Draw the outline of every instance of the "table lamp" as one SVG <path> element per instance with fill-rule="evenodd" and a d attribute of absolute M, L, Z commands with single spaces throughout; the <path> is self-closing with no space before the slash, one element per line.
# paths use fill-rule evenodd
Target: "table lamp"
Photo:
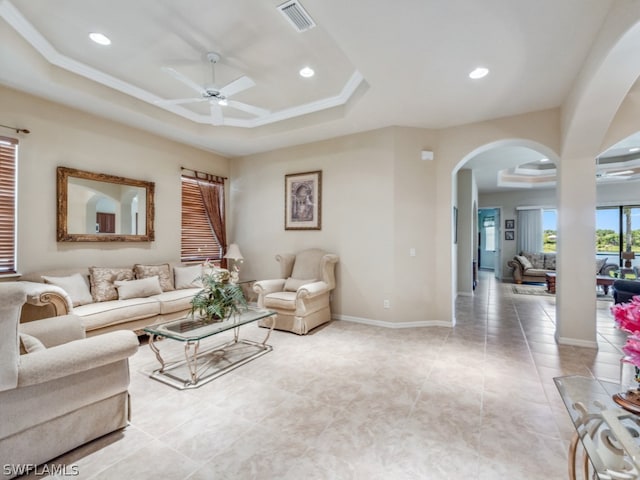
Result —
<path fill-rule="evenodd" d="M 625 268 L 631 268 L 631 260 L 635 260 L 635 253 L 633 252 L 622 252 L 622 257 L 625 261 Z"/>
<path fill-rule="evenodd" d="M 239 279 L 239 272 L 240 270 L 238 265 L 242 263 L 243 257 L 237 244 L 233 243 L 228 246 L 227 252 L 223 258 L 233 260 L 233 267 L 230 271 L 230 279 L 231 283 L 237 283 Z"/>

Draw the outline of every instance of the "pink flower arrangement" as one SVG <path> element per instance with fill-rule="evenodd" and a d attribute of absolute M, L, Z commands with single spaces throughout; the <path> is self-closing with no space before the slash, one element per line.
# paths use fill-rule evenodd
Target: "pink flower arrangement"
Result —
<path fill-rule="evenodd" d="M 620 329 L 630 334 L 623 348 L 625 355 L 624 361 L 634 365 L 636 367 L 640 367 L 640 296 L 634 296 L 630 302 L 612 305 L 611 310 L 615 321 Z"/>

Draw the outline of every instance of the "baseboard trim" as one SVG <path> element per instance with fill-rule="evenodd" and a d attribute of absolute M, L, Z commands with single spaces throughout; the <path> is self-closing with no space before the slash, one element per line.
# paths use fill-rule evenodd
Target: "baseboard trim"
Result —
<path fill-rule="evenodd" d="M 562 337 L 557 338 L 557 343 L 561 345 L 574 346 L 580 347 L 593 348 L 597 349 L 598 347 L 597 342 L 591 341 L 581 340 L 570 338 Z"/>
<path fill-rule="evenodd" d="M 411 322 L 390 322 L 370 319 L 346 315 L 333 315 L 332 319 L 337 320 L 346 321 L 380 327 L 396 329 L 403 328 L 428 327 L 446 327 L 453 328 L 453 323 L 449 321 L 434 320 Z"/>

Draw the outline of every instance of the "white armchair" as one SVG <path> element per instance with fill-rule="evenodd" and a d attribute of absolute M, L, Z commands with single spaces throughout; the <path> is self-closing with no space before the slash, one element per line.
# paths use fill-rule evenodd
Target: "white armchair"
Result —
<path fill-rule="evenodd" d="M 89 441 L 127 425 L 130 413 L 128 389 L 130 379 L 128 358 L 138 350 L 138 338 L 132 331 L 117 331 L 87 339 L 80 318 L 74 315 L 65 315 L 19 324 L 21 308 L 27 298 L 27 291 L 20 281 L 0 284 L 0 456 L 5 465 L 13 466 L 42 464 Z M 0 478 L 11 478 L 19 473 L 9 468 L 0 473 Z"/>
<path fill-rule="evenodd" d="M 337 255 L 328 253 L 319 249 L 308 249 L 296 254 L 282 254 L 276 255 L 276 260 L 280 263 L 281 275 L 280 279 L 263 280 L 255 283 L 253 289 L 258 295 L 258 306 L 277 311 L 277 315 L 274 328 L 293 332 L 303 336 L 314 328 L 331 320 L 330 301 L 330 293 L 335 287 L 335 265 L 339 259 Z M 260 323 L 261 326 L 270 327 L 272 319 Z"/>

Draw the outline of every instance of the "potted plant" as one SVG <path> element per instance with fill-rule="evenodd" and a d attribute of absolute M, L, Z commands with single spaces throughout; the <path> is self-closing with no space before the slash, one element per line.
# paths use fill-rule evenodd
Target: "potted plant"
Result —
<path fill-rule="evenodd" d="M 234 313 L 239 313 L 242 309 L 247 307 L 247 303 L 242 290 L 240 286 L 229 282 L 230 275 L 228 270 L 219 268 L 212 268 L 206 273 L 199 277 L 203 285 L 203 289 L 196 294 L 191 301 L 191 316 L 197 314 L 208 321 L 221 321 L 229 317 Z"/>

